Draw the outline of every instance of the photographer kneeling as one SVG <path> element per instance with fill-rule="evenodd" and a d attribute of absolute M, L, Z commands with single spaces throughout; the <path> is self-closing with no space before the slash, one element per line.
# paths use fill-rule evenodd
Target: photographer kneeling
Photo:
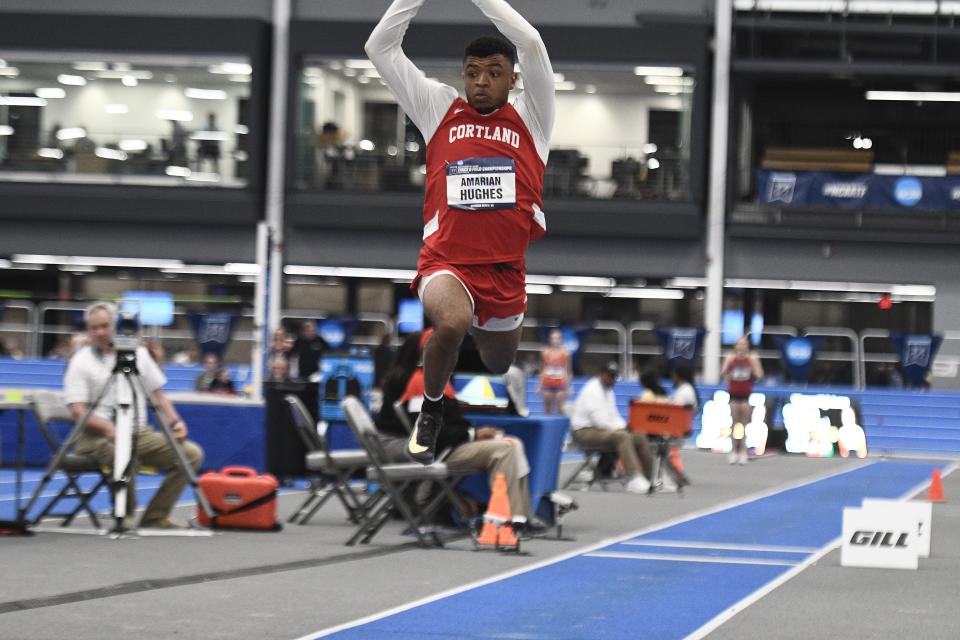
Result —
<path fill-rule="evenodd" d="M 114 346 L 115 305 L 98 301 L 85 310 L 84 317 L 90 343 L 78 351 L 71 359 L 64 378 L 65 398 L 75 420 L 80 420 L 110 380 L 118 354 Z M 135 411 L 134 458 L 136 463 L 152 467 L 165 474 L 165 479 L 143 514 L 139 526 L 150 528 L 180 528 L 168 518 L 189 478 L 180 465 L 175 452 L 163 434 L 153 430 L 147 422 L 147 400 L 138 392 Z M 161 388 L 167 380 L 143 345 L 136 348 L 136 363 L 145 391 L 150 393 L 163 418 L 170 425 L 193 471 L 198 470 L 203 460 L 203 451 L 196 443 L 186 440 L 187 426 Z M 116 388 L 110 388 L 92 412 L 76 445 L 76 452 L 94 457 L 103 467 L 113 467 L 114 459 Z M 127 497 L 127 513 L 130 518 L 136 509 L 136 467 L 131 469 Z M 126 384 L 122 379 L 117 384 Z"/>

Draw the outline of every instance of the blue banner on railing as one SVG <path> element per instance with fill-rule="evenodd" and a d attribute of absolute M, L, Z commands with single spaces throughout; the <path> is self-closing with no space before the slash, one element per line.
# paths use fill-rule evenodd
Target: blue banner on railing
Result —
<path fill-rule="evenodd" d="M 791 172 L 760 170 L 757 189 L 759 203 L 764 205 L 852 208 L 908 208 L 931 209 L 960 209 L 960 176 L 926 177 L 881 175 L 862 173 L 838 173 L 801 171 Z"/>
<path fill-rule="evenodd" d="M 808 382 L 811 370 L 816 358 L 816 352 L 823 338 L 818 337 L 795 337 L 775 336 L 775 340 L 781 352 L 781 356 L 787 373 L 792 382 L 804 384 Z"/>
<path fill-rule="evenodd" d="M 681 327 L 659 327 L 654 330 L 658 340 L 664 352 L 664 356 L 667 362 L 668 370 L 672 371 L 678 365 L 692 366 L 702 346 L 705 330 L 697 328 Z"/>
<path fill-rule="evenodd" d="M 348 316 L 337 316 L 318 321 L 316 326 L 317 333 L 332 350 L 337 350 L 342 348 L 348 344 L 356 328 L 358 321 L 356 318 Z"/>
<path fill-rule="evenodd" d="M 231 340 L 237 316 L 226 313 L 214 313 L 208 314 L 190 313 L 189 316 L 201 354 L 214 353 L 222 358 Z"/>
<path fill-rule="evenodd" d="M 918 388 L 926 387 L 926 378 L 943 338 L 938 335 L 917 335 L 891 334 L 890 339 L 898 355 L 900 368 L 907 386 Z"/>

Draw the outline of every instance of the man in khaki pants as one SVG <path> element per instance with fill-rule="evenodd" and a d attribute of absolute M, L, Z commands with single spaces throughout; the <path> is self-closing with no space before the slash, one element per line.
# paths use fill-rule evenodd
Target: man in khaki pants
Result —
<path fill-rule="evenodd" d="M 645 435 L 629 431 L 626 427 L 626 422 L 617 408 L 613 388 L 619 374 L 616 362 L 608 362 L 601 370 L 598 375 L 586 383 L 576 399 L 571 419 L 572 439 L 577 446 L 590 451 L 616 451 L 621 462 L 627 479 L 626 490 L 633 493 L 645 493 L 649 488 L 653 465 L 653 457 Z"/>
<path fill-rule="evenodd" d="M 84 317 L 90 342 L 71 357 L 64 379 L 65 399 L 75 420 L 79 420 L 110 380 L 116 360 L 116 351 L 113 344 L 116 310 L 113 304 L 98 301 L 85 310 Z M 165 474 L 165 479 L 143 514 L 139 526 L 150 528 L 179 528 L 168 518 L 188 480 L 187 474 L 180 466 L 174 451 L 163 434 L 152 430 L 147 421 L 147 400 L 138 394 L 136 412 L 134 457 L 137 463 L 154 468 Z M 187 426 L 161 388 L 166 382 L 165 376 L 142 345 L 136 349 L 136 362 L 145 390 L 150 393 L 164 420 L 169 423 L 193 471 L 198 470 L 203 459 L 203 451 L 196 443 L 186 440 Z M 91 414 L 76 445 L 76 452 L 93 456 L 103 467 L 112 467 L 114 456 L 116 389 L 111 387 Z M 127 494 L 127 515 L 131 518 L 136 507 L 135 476 L 134 468 Z"/>
<path fill-rule="evenodd" d="M 444 461 L 451 470 L 487 472 L 491 488 L 498 473 L 504 473 L 513 521 L 533 532 L 542 528 L 542 524 L 533 517 L 528 479 L 530 469 L 522 441 L 506 435 L 501 430 L 488 426 L 474 426 L 462 413 L 452 388 L 448 383 L 442 402 L 444 428 L 437 438 L 437 452 L 450 451 Z M 396 462 L 407 462 L 406 443 L 407 429 L 400 420 L 394 406 L 396 402 L 407 413 L 407 421 L 412 424 L 421 410 L 424 396 L 424 370 L 419 366 L 423 349 L 433 330 L 428 328 L 424 333 L 414 332 L 405 339 L 383 381 L 383 400 L 375 421 L 387 457 Z"/>

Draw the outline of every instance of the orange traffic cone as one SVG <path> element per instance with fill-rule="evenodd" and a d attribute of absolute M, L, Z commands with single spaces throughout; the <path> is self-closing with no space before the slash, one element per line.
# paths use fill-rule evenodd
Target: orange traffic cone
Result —
<path fill-rule="evenodd" d="M 512 516 L 507 491 L 507 486 L 505 477 L 503 473 L 498 473 L 495 478 L 491 494 L 491 498 L 484 518 L 500 524 L 509 522 Z"/>
<path fill-rule="evenodd" d="M 935 468 L 932 473 L 931 481 L 928 496 L 928 501 L 933 502 L 946 502 L 943 490 L 942 483 L 941 472 L 939 468 Z"/>
<path fill-rule="evenodd" d="M 515 548 L 520 545 L 512 526 L 508 523 L 499 527 L 498 532 L 498 538 L 497 543 L 499 548 Z"/>
<path fill-rule="evenodd" d="M 486 545 L 493 546 L 497 544 L 498 540 L 498 525 L 491 521 L 485 519 L 480 535 L 477 537 L 476 542 L 479 545 Z"/>
<path fill-rule="evenodd" d="M 476 540 L 476 545 L 498 546 L 514 546 L 518 544 L 515 534 L 509 524 L 512 516 L 507 493 L 507 486 L 505 476 L 499 472 L 495 478 L 487 511 L 483 517 L 484 523 L 480 534 Z"/>

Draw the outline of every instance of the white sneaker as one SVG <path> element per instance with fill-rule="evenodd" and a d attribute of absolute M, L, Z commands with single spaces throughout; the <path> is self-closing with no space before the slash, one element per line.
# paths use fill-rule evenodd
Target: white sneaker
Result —
<path fill-rule="evenodd" d="M 663 480 L 661 484 L 658 488 L 659 491 L 666 493 L 674 493 L 678 491 L 678 487 L 675 481 L 668 475 L 664 475 Z"/>
<path fill-rule="evenodd" d="M 748 456 L 746 450 L 742 450 L 739 455 L 738 460 L 739 465 L 743 465 L 747 464 L 748 458 Z"/>
<path fill-rule="evenodd" d="M 737 452 L 732 450 L 728 455 L 728 464 L 732 465 L 736 463 L 738 458 Z"/>
<path fill-rule="evenodd" d="M 651 486 L 649 482 L 643 475 L 637 475 L 630 480 L 625 486 L 625 490 L 630 493 L 639 494 L 646 494 Z"/>

